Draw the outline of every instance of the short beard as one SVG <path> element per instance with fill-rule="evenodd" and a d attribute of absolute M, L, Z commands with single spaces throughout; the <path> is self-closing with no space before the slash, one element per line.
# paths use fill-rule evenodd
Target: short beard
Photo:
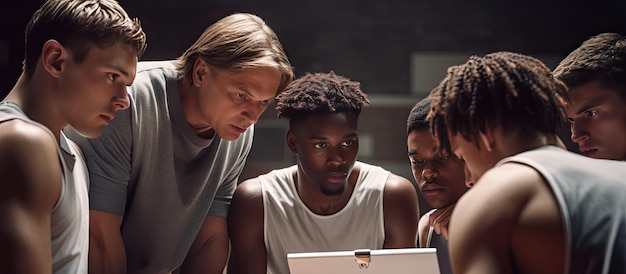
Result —
<path fill-rule="evenodd" d="M 333 190 L 332 190 L 321 188 L 320 190 L 324 195 L 329 196 L 338 196 L 342 195 L 345 189 L 345 186 L 339 189 Z"/>

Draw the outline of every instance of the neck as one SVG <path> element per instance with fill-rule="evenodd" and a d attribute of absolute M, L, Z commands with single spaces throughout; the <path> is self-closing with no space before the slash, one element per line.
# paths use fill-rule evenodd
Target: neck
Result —
<path fill-rule="evenodd" d="M 182 109 L 186 119 L 189 124 L 193 129 L 195 133 L 199 134 L 204 133 L 208 131 L 213 128 L 206 122 L 206 120 L 202 117 L 196 94 L 199 92 L 199 88 L 192 85 L 187 78 L 183 78 L 182 80 L 178 81 L 178 87 L 180 100 Z"/>
<path fill-rule="evenodd" d="M 298 165 L 298 170 L 293 174 L 293 178 L 298 195 L 305 205 L 313 212 L 320 215 L 330 215 L 336 213 L 345 207 L 348 202 L 349 201 L 355 186 L 359 171 L 355 169 L 349 176 L 343 192 L 338 195 L 326 195 L 320 190 L 319 185 L 306 179 L 307 178 L 299 166 Z"/>
<path fill-rule="evenodd" d="M 60 137 L 60 130 L 68 124 L 68 120 L 64 119 L 59 107 L 55 103 L 54 92 L 52 88 L 54 84 L 44 80 L 36 80 L 37 74 L 33 75 L 29 80 L 23 72 L 16 84 L 4 100 L 13 102 L 19 105 L 22 110 L 30 119 L 39 123 L 47 127 L 54 135 L 58 144 Z"/>

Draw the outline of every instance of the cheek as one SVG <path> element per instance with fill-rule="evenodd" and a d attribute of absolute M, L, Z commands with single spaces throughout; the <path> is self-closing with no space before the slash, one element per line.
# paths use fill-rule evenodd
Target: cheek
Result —
<path fill-rule="evenodd" d="M 418 182 L 420 181 L 421 177 L 421 169 L 414 167 L 412 167 L 412 172 L 414 179 Z"/>

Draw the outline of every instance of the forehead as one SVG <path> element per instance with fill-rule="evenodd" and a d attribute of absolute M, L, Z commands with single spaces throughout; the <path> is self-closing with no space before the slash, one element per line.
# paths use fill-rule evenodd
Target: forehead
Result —
<path fill-rule="evenodd" d="M 607 103 L 623 103 L 624 101 L 617 92 L 609 88 L 603 86 L 597 81 L 593 81 L 573 88 L 568 89 L 569 104 L 565 108 L 569 110 L 576 110 L 594 105 L 597 105 Z"/>
<path fill-rule="evenodd" d="M 231 85 L 241 87 L 247 92 L 256 97 L 263 98 L 272 98 L 275 96 L 281 81 L 281 72 L 276 69 L 268 67 L 256 67 L 242 70 L 219 70 L 216 79 L 220 79 Z"/>
<path fill-rule="evenodd" d="M 88 65 L 105 66 L 123 71 L 123 74 L 132 74 L 134 75 L 138 59 L 136 49 L 130 45 L 120 42 L 118 42 L 111 46 L 102 48 L 94 46 L 90 48 L 83 62 Z"/>
<path fill-rule="evenodd" d="M 304 134 L 311 134 L 326 135 L 336 133 L 344 135 L 347 130 L 351 132 L 356 131 L 358 117 L 356 113 L 348 111 L 348 112 L 318 113 L 313 113 L 302 118 L 297 121 L 293 130 L 297 133 Z"/>
<path fill-rule="evenodd" d="M 407 138 L 407 145 L 409 150 L 409 154 L 419 153 L 418 151 L 424 153 L 427 151 L 435 152 L 438 150 L 438 146 L 437 142 L 431 133 L 429 129 L 422 129 L 420 130 L 412 130 L 409 134 Z"/>

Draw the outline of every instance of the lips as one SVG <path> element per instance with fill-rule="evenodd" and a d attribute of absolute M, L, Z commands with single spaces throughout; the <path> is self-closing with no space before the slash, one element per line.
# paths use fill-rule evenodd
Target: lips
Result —
<path fill-rule="evenodd" d="M 348 174 L 345 172 L 329 172 L 328 175 L 328 180 L 331 182 L 335 183 L 339 183 L 344 182 Z"/>
<path fill-rule="evenodd" d="M 103 114 L 99 116 L 108 124 L 112 119 L 113 121 L 114 116 L 113 114 Z"/>
<path fill-rule="evenodd" d="M 233 125 L 231 125 L 233 129 L 236 129 L 234 130 L 241 134 L 242 133 L 244 133 L 246 131 L 247 127 L 241 127 Z"/>
<path fill-rule="evenodd" d="M 435 183 L 430 182 L 427 182 L 423 183 L 420 189 L 423 195 L 434 195 L 444 190 L 444 188 L 439 185 Z"/>
<path fill-rule="evenodd" d="M 586 157 L 591 157 L 597 153 L 598 151 L 598 149 L 585 147 L 584 147 L 579 148 L 579 149 L 583 155 L 588 156 Z"/>

